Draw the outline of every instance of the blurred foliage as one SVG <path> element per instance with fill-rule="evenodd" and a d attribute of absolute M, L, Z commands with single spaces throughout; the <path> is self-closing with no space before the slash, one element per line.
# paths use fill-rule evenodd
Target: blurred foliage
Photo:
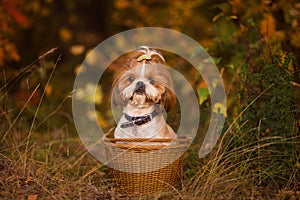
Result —
<path fill-rule="evenodd" d="M 25 28 L 30 26 L 30 22 L 28 18 L 23 13 L 22 7 L 25 1 L 21 0 L 1 0 L 0 3 L 0 59 L 0 67 L 4 65 L 5 61 L 18 61 L 20 60 L 20 56 L 17 49 L 15 42 L 13 39 L 15 37 L 15 33 L 18 28 L 21 27 Z"/>
<path fill-rule="evenodd" d="M 292 178 L 300 176 L 299 171 L 295 170 L 300 154 L 299 144 L 300 144 L 299 130 L 297 126 L 297 117 L 299 117 L 300 109 L 297 105 L 300 96 L 296 96 L 292 83 L 293 77 L 293 71 L 289 70 L 291 65 L 296 65 L 292 55 L 284 55 L 280 57 L 273 55 L 271 63 L 265 62 L 261 71 L 253 73 L 249 71 L 249 68 L 244 70 L 241 75 L 241 80 L 243 84 L 239 86 L 239 103 L 246 111 L 241 117 L 239 124 L 243 124 L 235 134 L 229 135 L 228 140 L 235 138 L 240 138 L 236 141 L 236 145 L 241 146 L 244 144 L 256 144 L 263 147 L 260 151 L 252 152 L 247 155 L 247 159 L 259 158 L 265 158 L 269 162 L 261 162 L 257 167 L 269 172 L 265 175 L 261 175 L 259 183 L 262 185 L 268 185 L 273 184 L 280 188 L 286 186 L 286 180 L 290 180 L 290 187 L 298 186 L 297 179 Z"/>
<path fill-rule="evenodd" d="M 109 4 L 102 1 L 81 0 L 74 2 L 65 0 L 61 1 L 45 0 L 0 0 L 0 12 L 0 64 L 1 68 L 0 81 L 1 88 L 0 95 L 3 112 L 9 112 L 7 108 L 13 108 L 9 114 L 16 117 L 22 110 L 22 131 L 26 131 L 26 127 L 30 127 L 32 123 L 32 119 L 36 119 L 35 126 L 42 132 L 59 128 L 68 124 L 70 132 L 74 133 L 71 116 L 71 105 L 69 96 L 72 90 L 73 82 L 76 74 L 75 70 L 77 65 L 81 63 L 89 49 L 98 44 L 105 35 L 105 28 L 106 20 L 105 15 L 109 12 L 97 12 L 106 9 Z M 58 47 L 57 51 L 50 53 L 45 56 L 44 53 L 57 48 L 53 47 Z"/>
<path fill-rule="evenodd" d="M 114 7 L 114 11 L 112 17 L 116 25 L 120 26 L 125 29 L 140 27 L 155 26 L 168 28 L 182 32 L 198 40 L 200 40 L 204 43 L 208 43 L 207 37 L 211 36 L 210 27 L 211 22 L 209 18 L 213 16 L 216 13 L 210 9 L 212 3 L 206 0 L 179 0 L 171 2 L 167 0 L 151 0 L 147 1 L 137 0 L 133 1 L 129 0 L 115 0 L 113 5 Z M 218 3 L 218 1 L 214 1 L 213 4 Z"/>
<path fill-rule="evenodd" d="M 225 68 L 230 77 L 237 77 L 226 81 L 233 81 L 228 83 L 228 89 L 233 89 L 234 85 L 234 81 L 238 80 L 238 75 L 245 62 L 252 72 L 259 71 L 263 67 L 262 60 L 269 59 L 271 54 L 275 54 L 282 55 L 286 52 L 294 54 L 296 58 L 296 62 L 299 63 L 300 52 L 299 39 L 300 31 L 299 27 L 300 19 L 300 4 L 295 0 L 285 1 L 287 0 L 272 1 L 258 0 L 247 2 L 243 2 L 239 0 L 232 0 L 219 4 L 213 6 L 216 9 L 220 12 L 212 19 L 214 22 L 211 27 L 215 37 L 212 48 L 215 56 L 222 58 L 220 66 Z M 294 76 L 298 82 L 300 78 L 299 73 L 299 65 L 295 65 Z"/>
<path fill-rule="evenodd" d="M 42 84 L 39 93 L 46 91 L 46 96 L 50 97 L 53 103 L 55 98 L 57 102 L 62 101 L 72 90 L 72 83 L 79 69 L 79 65 L 92 48 L 107 37 L 115 33 L 137 27 L 156 26 L 168 28 L 180 31 L 192 37 L 207 49 L 213 57 L 221 72 L 228 92 L 229 110 L 230 116 L 235 116 L 239 108 L 234 102 L 233 92 L 240 80 L 239 74 L 246 68 L 252 73 L 261 71 L 264 66 L 263 61 L 270 58 L 270 54 L 282 56 L 286 51 L 294 54 L 296 59 L 295 63 L 299 62 L 300 43 L 299 38 L 299 23 L 300 4 L 295 0 L 258 0 L 247 2 L 239 0 L 225 0 L 211 1 L 205 0 L 185 1 L 151 0 L 147 1 L 135 0 L 94 1 L 90 0 L 67 1 L 39 0 L 1 0 L 0 9 L 0 23 L 1 27 L 0 36 L 0 64 L 3 70 L 1 84 L 8 80 L 26 64 L 44 52 L 56 46 L 62 54 L 62 61 L 49 85 Z M 37 84 L 45 83 L 57 56 L 45 59 L 35 63 L 30 75 L 18 80 L 11 92 L 17 95 L 16 101 L 25 102 Z M 191 81 L 199 97 L 199 105 L 206 106 L 209 101 L 209 94 L 206 84 L 199 75 L 195 75 L 193 69 L 178 59 L 170 57 L 170 66 L 174 63 L 178 64 Z M 300 82 L 299 65 L 292 65 L 293 82 L 297 84 Z M 101 117 L 101 123 L 108 127 L 111 122 L 108 118 L 112 116 L 105 112 Z M 99 89 L 99 94 L 108 96 L 109 88 L 105 87 Z M 111 82 L 111 73 L 110 72 L 103 82 Z M 214 109 L 223 112 L 224 108 L 215 105 Z M 53 87 L 54 83 L 61 88 L 58 90 Z M 70 112 L 70 106 L 66 106 L 66 112 Z M 102 59 L 96 58 L 91 62 L 97 62 Z M 103 101 L 103 107 L 110 105 Z M 37 94 L 36 102 L 40 99 Z"/>
<path fill-rule="evenodd" d="M 220 11 L 213 19 L 212 30 L 216 36 L 212 48 L 215 56 L 222 58 L 219 67 L 224 68 L 224 79 L 227 86 L 227 92 L 235 95 L 229 95 L 230 110 L 229 118 L 235 119 L 238 114 L 243 113 L 239 116 L 236 130 L 226 136 L 226 145 L 233 144 L 232 149 L 245 148 L 251 144 L 257 145 L 257 150 L 246 153 L 231 164 L 238 163 L 242 160 L 258 160 L 251 168 L 257 175 L 254 181 L 260 186 L 270 186 L 275 188 L 290 187 L 299 187 L 298 179 L 299 173 L 296 168 L 299 158 L 299 142 L 300 95 L 299 85 L 300 79 L 299 52 L 299 28 L 300 4 L 296 1 L 268 1 L 260 0 L 244 2 L 237 0 L 234 0 L 215 5 L 214 8 Z"/>
<path fill-rule="evenodd" d="M 290 137 L 298 130 L 295 128 L 296 122 L 295 116 L 299 114 L 299 108 L 295 107 L 298 99 L 295 95 L 294 89 L 291 83 L 293 79 L 293 72 L 290 68 L 295 65 L 295 61 L 292 55 L 284 55 L 280 57 L 273 55 L 271 63 L 264 63 L 264 66 L 261 71 L 252 73 L 246 68 L 241 74 L 241 80 L 244 84 L 243 86 L 239 86 L 239 100 L 244 109 L 246 105 L 253 103 L 247 112 L 242 116 L 247 123 L 248 131 L 253 128 L 253 124 L 258 126 L 259 119 L 261 121 L 260 128 L 263 133 L 269 136 L 275 136 L 283 134 L 287 134 L 286 137 Z M 254 103 L 252 101 L 259 96 L 261 95 Z"/>
<path fill-rule="evenodd" d="M 299 111 L 300 103 L 300 3 L 296 0 L 254 0 L 250 1 L 232 0 L 175 0 L 114 0 L 110 1 L 100 0 L 78 0 L 74 1 L 64 0 L 0 0 L 0 115 L 0 122 L 10 122 L 0 124 L 5 134 L 12 130 L 13 135 L 20 137 L 16 142 L 7 136 L 7 140 L 17 143 L 24 140 L 22 133 L 31 132 L 42 139 L 40 133 L 51 133 L 52 135 L 44 134 L 49 142 L 54 134 L 63 137 L 60 130 L 76 134 L 71 128 L 73 124 L 70 97 L 75 76 L 80 72 L 80 65 L 92 48 L 111 35 L 133 28 L 150 26 L 163 27 L 179 31 L 198 41 L 210 54 L 219 68 L 224 81 L 228 97 L 228 113 L 222 104 L 213 105 L 213 111 L 227 115 L 228 122 L 235 120 L 239 113 L 244 112 L 238 119 L 235 129 L 227 131 L 225 146 L 232 148 L 225 157 L 225 165 L 212 162 L 215 167 L 225 168 L 225 181 L 221 182 L 217 179 L 210 179 L 224 187 L 234 185 L 240 186 L 236 182 L 249 182 L 248 177 L 253 177 L 254 189 L 269 185 L 273 192 L 274 188 L 299 188 L 299 136 L 300 116 Z M 167 55 L 170 66 L 177 66 L 178 70 L 186 75 L 197 93 L 201 107 L 201 125 L 208 126 L 210 113 L 209 92 L 205 82 L 185 60 L 174 55 Z M 119 65 L 115 64 L 107 71 L 97 90 L 96 98 L 97 104 L 97 118 L 91 113 L 87 120 L 98 120 L 101 127 L 107 130 L 114 124 L 110 110 L 109 95 L 113 72 Z M 203 160 L 197 160 L 197 144 L 190 150 L 184 169 L 188 178 L 195 177 L 201 179 L 202 175 L 199 173 Z M 87 84 L 77 98 L 89 102 L 94 101 L 93 97 L 83 95 L 93 87 Z M 95 54 L 89 56 L 88 64 L 101 67 L 101 57 Z M 233 172 L 239 176 L 228 183 L 227 175 Z M 194 191 L 205 194 L 214 194 L 217 190 L 211 186 L 208 192 Z M 45 157 L 45 151 L 36 152 L 38 157 Z M 215 173 L 211 170 L 204 168 L 203 173 Z M 54 47 L 58 47 L 57 51 L 51 51 Z M 123 39 L 118 46 L 125 44 Z M 207 186 L 200 181 L 200 186 Z M 229 193 L 240 189 L 234 188 Z M 180 114 L 175 113 L 173 119 Z M 249 192 L 247 187 L 243 193 Z M 199 183 L 192 179 L 193 184 Z M 50 50 L 51 54 L 44 53 Z"/>
<path fill-rule="evenodd" d="M 215 57 L 219 57 L 221 61 L 218 66 L 224 70 L 224 80 L 228 94 L 233 93 L 237 96 L 242 95 L 237 93 L 241 91 L 236 90 L 237 86 L 254 88 L 254 85 L 247 83 L 245 79 L 240 80 L 242 72 L 248 71 L 248 76 L 259 76 L 269 64 L 274 62 L 273 58 L 286 58 L 288 53 L 294 56 L 294 62 L 289 63 L 287 67 L 290 72 L 290 81 L 289 85 L 296 99 L 292 106 L 299 108 L 300 95 L 299 91 L 300 73 L 300 67 L 299 63 L 300 53 L 299 41 L 300 21 L 300 3 L 294 0 L 287 1 L 283 0 L 275 1 L 271 1 L 257 0 L 249 2 L 243 2 L 239 0 L 230 0 L 223 3 L 214 5 L 213 8 L 219 10 L 219 13 L 213 17 L 211 29 L 215 36 L 211 48 Z M 229 103 L 231 116 L 235 116 L 244 104 L 235 104 L 235 98 L 229 97 Z M 269 76 L 275 78 L 275 73 Z M 281 94 L 280 93 L 273 94 L 277 96 Z M 259 81 L 259 77 L 256 77 L 257 81 Z"/>

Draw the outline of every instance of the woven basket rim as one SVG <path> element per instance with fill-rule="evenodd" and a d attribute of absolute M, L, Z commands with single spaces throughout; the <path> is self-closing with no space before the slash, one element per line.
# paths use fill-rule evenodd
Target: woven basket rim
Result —
<path fill-rule="evenodd" d="M 102 140 L 103 141 L 105 145 L 119 148 L 123 149 L 140 150 L 158 150 L 163 148 L 165 149 L 182 148 L 186 147 L 190 144 L 191 144 L 192 139 L 187 137 L 169 138 L 113 138 L 113 134 L 112 133 L 108 133 L 103 135 Z M 165 144 L 165 143 L 169 143 L 170 144 Z"/>

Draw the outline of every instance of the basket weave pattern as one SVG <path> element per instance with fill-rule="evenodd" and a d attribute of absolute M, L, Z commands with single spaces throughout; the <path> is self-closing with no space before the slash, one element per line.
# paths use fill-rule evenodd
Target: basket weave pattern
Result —
<path fill-rule="evenodd" d="M 151 139 L 151 143 L 149 143 L 149 139 L 143 139 L 139 138 L 133 139 L 114 139 L 105 137 L 104 142 L 108 159 L 113 171 L 114 178 L 121 190 L 129 195 L 135 195 L 146 194 L 168 190 L 178 187 L 181 175 L 184 156 L 184 153 L 188 148 L 190 141 L 189 139 L 176 139 L 172 140 L 168 139 Z M 145 145 L 141 145 L 141 142 L 146 142 Z M 172 142 L 167 146 L 166 142 Z"/>

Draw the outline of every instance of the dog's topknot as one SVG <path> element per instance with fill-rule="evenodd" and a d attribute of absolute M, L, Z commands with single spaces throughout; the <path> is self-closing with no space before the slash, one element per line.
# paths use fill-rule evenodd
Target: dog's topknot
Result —
<path fill-rule="evenodd" d="M 141 46 L 137 48 L 137 51 L 140 53 L 142 53 L 137 59 L 138 62 L 140 62 L 144 60 L 149 61 L 153 59 L 154 57 L 158 57 L 161 61 L 163 63 L 165 63 L 165 60 L 163 56 L 158 52 L 154 49 L 150 48 L 146 46 Z"/>

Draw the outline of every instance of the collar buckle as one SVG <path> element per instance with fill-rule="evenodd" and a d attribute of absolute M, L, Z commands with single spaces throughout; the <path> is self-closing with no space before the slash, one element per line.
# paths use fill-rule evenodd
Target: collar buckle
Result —
<path fill-rule="evenodd" d="M 134 124 L 139 126 L 147 123 L 151 121 L 152 119 L 150 114 L 147 114 L 147 115 L 136 117 L 134 117 L 133 122 Z"/>

